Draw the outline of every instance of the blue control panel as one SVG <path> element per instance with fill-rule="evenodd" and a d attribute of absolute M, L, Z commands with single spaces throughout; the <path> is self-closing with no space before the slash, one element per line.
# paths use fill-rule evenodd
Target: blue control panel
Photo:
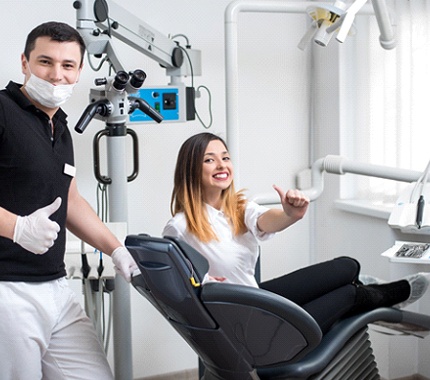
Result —
<path fill-rule="evenodd" d="M 144 100 L 152 107 L 160 113 L 163 117 L 163 121 L 180 121 L 179 92 L 178 88 L 167 86 L 169 87 L 151 88 L 140 88 L 136 94 L 132 96 L 137 96 Z M 129 115 L 129 122 L 154 122 L 151 118 L 138 109 Z"/>

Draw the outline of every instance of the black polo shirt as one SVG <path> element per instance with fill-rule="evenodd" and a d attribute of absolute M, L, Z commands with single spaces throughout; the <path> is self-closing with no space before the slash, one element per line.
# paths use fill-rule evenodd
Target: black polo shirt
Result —
<path fill-rule="evenodd" d="M 24 216 L 50 204 L 58 197 L 62 198 L 61 208 L 50 217 L 60 225 L 61 230 L 54 244 L 47 253 L 40 255 L 31 253 L 9 239 L 0 237 L 0 281 L 18 281 L 37 282 L 53 280 L 65 276 L 64 254 L 65 250 L 65 228 L 69 187 L 72 178 L 65 173 L 65 164 L 74 166 L 73 145 L 66 119 L 67 115 L 60 109 L 53 118 L 54 132 L 53 137 L 49 118 L 44 112 L 38 109 L 23 95 L 18 84 L 10 82 L 5 89 L 0 91 L 0 206 L 13 213 Z"/>

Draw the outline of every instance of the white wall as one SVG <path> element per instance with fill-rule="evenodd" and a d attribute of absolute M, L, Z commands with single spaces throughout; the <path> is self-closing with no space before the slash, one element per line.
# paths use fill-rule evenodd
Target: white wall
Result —
<path fill-rule="evenodd" d="M 309 106 L 307 55 L 295 47 L 305 29 L 305 16 L 247 14 L 240 17 L 240 111 L 242 160 L 240 169 L 242 181 L 251 194 L 271 191 L 271 185 L 275 183 L 285 188 L 294 187 L 294 176 L 296 172 L 308 166 Z M 205 85 L 211 90 L 214 122 L 211 132 L 225 135 L 224 12 L 229 0 L 166 0 L 162 1 L 135 0 L 120 3 L 163 34 L 187 34 L 193 47 L 202 51 L 203 75 L 195 80 L 196 86 Z M 205 130 L 197 121 L 185 123 L 168 123 L 131 126 L 140 136 L 140 173 L 138 179 L 128 186 L 129 232 L 159 235 L 168 217 L 172 178 L 176 156 L 179 146 L 188 136 Z M 131 289 L 134 377 L 138 378 L 197 367 L 197 359 L 194 353 L 174 331 L 156 312 L 149 303 Z M 12 1 L 0 0 L 2 19 L 0 30 L 3 62 L 0 74 L 0 81 L 4 87 L 10 79 L 21 83 L 20 57 L 27 33 L 37 24 L 50 20 L 63 21 L 75 26 L 75 11 L 72 6 L 73 0 L 32 0 Z M 72 130 L 87 104 L 89 92 L 95 78 L 107 75 L 107 68 L 98 73 L 92 72 L 87 63 L 72 99 L 64 108 L 69 115 L 69 122 L 75 144 L 78 187 L 82 194 L 96 207 L 96 181 L 93 176 L 92 157 L 92 140 L 95 133 L 105 127 L 102 122 L 94 120 L 81 136 Z M 264 279 L 276 276 L 309 263 L 309 216 L 300 223 L 263 246 L 262 270 Z M 123 61 L 130 70 L 138 68 L 145 70 L 148 76 L 145 85 L 152 86 L 164 85 L 169 82 L 162 69 L 154 62 L 118 42 L 117 47 Z M 203 98 L 197 100 L 197 109 L 207 121 L 207 97 L 203 90 Z M 108 355 L 112 363 L 112 352 Z"/>

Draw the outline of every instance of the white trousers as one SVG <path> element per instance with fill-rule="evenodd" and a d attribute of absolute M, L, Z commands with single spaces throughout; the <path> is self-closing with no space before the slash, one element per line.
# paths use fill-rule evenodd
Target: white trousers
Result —
<path fill-rule="evenodd" d="M 91 321 L 86 315 L 69 286 L 65 278 L 41 283 L 9 282 L 0 282 L 0 379 L 5 380 L 104 380 L 113 380 L 113 376 L 101 344 Z"/>

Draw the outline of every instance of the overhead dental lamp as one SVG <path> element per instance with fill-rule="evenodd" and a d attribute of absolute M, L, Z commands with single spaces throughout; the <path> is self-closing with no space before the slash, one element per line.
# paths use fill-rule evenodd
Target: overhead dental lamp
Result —
<path fill-rule="evenodd" d="M 337 0 L 332 4 L 319 4 L 315 6 L 311 6 L 306 9 L 306 12 L 312 20 L 311 25 L 297 46 L 303 51 L 312 39 L 316 44 L 326 47 L 335 33 L 337 42 L 343 43 L 348 35 L 355 35 L 356 30 L 353 24 L 356 15 L 361 9 L 366 4 L 367 0 L 357 0 L 350 2 L 341 0 Z M 386 4 L 384 0 L 372 0 L 373 9 L 377 20 L 380 31 L 380 44 L 385 49 L 393 49 L 396 45 L 393 28 Z"/>

